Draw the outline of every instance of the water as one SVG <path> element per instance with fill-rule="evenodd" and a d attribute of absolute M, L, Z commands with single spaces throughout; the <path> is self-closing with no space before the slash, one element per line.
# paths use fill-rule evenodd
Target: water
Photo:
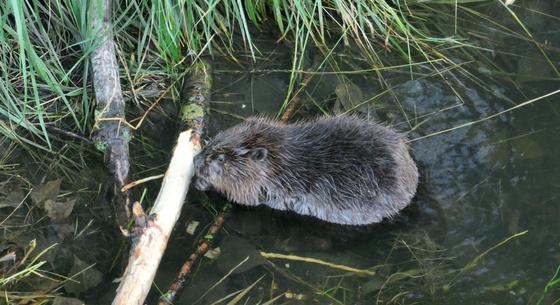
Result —
<path fill-rule="evenodd" d="M 559 262 L 559 182 L 560 163 L 556 157 L 560 152 L 559 106 L 550 100 L 489 120 L 440 135 L 413 141 L 419 137 L 488 116 L 510 106 L 488 95 L 482 95 L 473 89 L 465 89 L 468 99 L 464 105 L 436 78 L 421 81 L 407 80 L 396 91 L 411 121 L 422 121 L 418 117 L 428 116 L 429 120 L 408 135 L 420 167 L 428 197 L 420 198 L 418 215 L 369 232 L 369 238 L 340 242 L 331 232 L 326 239 L 316 227 L 317 223 L 290 219 L 294 217 L 272 213 L 265 209 L 235 211 L 232 222 L 235 229 L 231 236 L 224 237 L 223 254 L 237 258 L 220 266 L 222 259 L 217 260 L 218 273 L 224 273 L 258 249 L 273 252 L 286 252 L 364 268 L 379 265 L 378 274 L 374 279 L 340 277 L 343 273 L 305 264 L 291 262 L 289 271 L 330 294 L 343 304 L 379 302 L 446 304 L 482 303 L 487 304 L 534 304 Z M 336 301 L 318 297 L 307 288 L 296 285 L 293 289 L 320 303 Z M 294 282 L 279 276 L 277 293 L 294 286 Z M 407 124 L 403 117 L 396 117 L 394 124 L 406 130 Z M 241 278 L 234 277 L 232 287 L 242 288 L 251 282 L 240 283 Z M 260 82 L 281 83 L 275 77 L 261 77 Z M 238 101 L 242 110 L 252 98 L 245 94 L 245 99 Z M 250 274 L 269 274 L 257 268 L 246 272 Z M 499 245 L 506 238 L 526 231 L 526 233 Z M 237 248 L 226 242 L 235 237 Z M 515 95 L 512 100 L 523 101 L 524 97 Z M 214 115 L 214 121 L 223 122 L 220 115 Z M 450 110 L 433 114 L 444 107 Z M 343 286 L 337 290 L 328 290 L 337 285 Z M 284 261 L 275 261 L 281 269 Z M 358 288 L 366 292 L 360 297 Z M 250 266 L 265 264 L 259 261 Z M 436 210 L 428 210 L 435 204 Z M 480 260 L 474 260 L 484 252 Z"/>
<path fill-rule="evenodd" d="M 222 254 L 215 262 L 205 262 L 178 303 L 187 304 L 197 300 L 201 304 L 210 303 L 233 291 L 247 287 L 261 276 L 267 276 L 253 289 L 249 303 L 266 300 L 286 291 L 299 295 L 303 300 L 283 300 L 289 303 L 322 304 L 536 304 L 560 262 L 560 194 L 560 123 L 560 105 L 556 96 L 478 123 L 434 136 L 430 134 L 482 119 L 530 99 L 559 89 L 558 81 L 534 80 L 551 72 L 532 44 L 519 44 L 498 33 L 486 33 L 493 36 L 497 50 L 509 49 L 523 55 L 515 62 L 498 54 L 492 58 L 500 69 L 512 74 L 518 85 L 504 81 L 490 81 L 488 70 L 497 68 L 478 62 L 479 81 L 459 76 L 431 76 L 412 79 L 406 73 L 388 73 L 384 75 L 394 94 L 387 94 L 358 109 L 364 116 L 389 123 L 407 133 L 423 177 L 422 192 L 414 206 L 397 219 L 355 236 L 335 227 L 325 227 L 315 221 L 262 209 L 235 208 L 220 243 Z M 284 100 L 290 76 L 282 72 L 232 73 L 227 64 L 217 62 L 216 91 L 213 98 L 210 134 L 239 122 L 238 116 L 244 117 L 257 113 L 275 115 Z M 342 97 L 334 91 L 342 83 L 351 83 L 359 89 L 353 94 L 367 100 L 381 91 L 375 73 L 356 76 L 317 76 L 310 81 L 304 103 L 295 118 L 314 116 L 337 105 Z M 360 277 L 313 264 L 273 259 L 274 267 L 259 257 L 257 250 L 300 255 L 360 268 L 373 268 L 378 274 L 372 278 Z M 536 36 L 558 47 L 559 18 L 534 18 L 526 11 L 518 11 Z M 160 283 L 166 283 L 189 244 L 183 240 L 169 255 L 159 276 Z M 275 60 L 254 67 L 266 70 L 287 69 L 281 62 L 289 63 L 289 54 L 280 51 Z M 542 304 L 550 304 L 560 296 L 557 288 L 546 295 Z M 540 9 L 550 12 L 558 3 L 539 1 Z M 199 199 L 192 200 L 185 214 L 200 210 Z M 504 21 L 511 17 L 495 6 L 490 6 Z M 207 292 L 227 272 L 233 273 L 217 287 Z M 560 56 L 555 52 L 551 58 L 558 64 Z M 231 271 L 248 256 L 248 261 Z"/>

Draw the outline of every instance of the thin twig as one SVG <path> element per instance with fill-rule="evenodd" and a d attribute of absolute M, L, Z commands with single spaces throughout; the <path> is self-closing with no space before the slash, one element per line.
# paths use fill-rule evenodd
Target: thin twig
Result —
<path fill-rule="evenodd" d="M 528 105 L 543 99 L 554 95 L 560 93 L 560 88 L 559 90 L 553 91 L 546 94 L 521 103 L 507 109 L 499 112 L 480 119 L 469 122 L 453 127 L 416 138 L 407 142 L 413 142 L 445 133 L 458 129 L 466 127 L 488 120 L 496 117 L 519 108 L 521 108 Z"/>
<path fill-rule="evenodd" d="M 359 269 L 339 264 L 330 263 L 319 259 L 299 256 L 293 255 L 287 255 L 275 253 L 269 253 L 260 251 L 260 255 L 265 258 L 282 259 L 294 261 L 298 261 L 310 263 L 317 264 L 329 267 L 335 269 L 337 269 L 354 273 L 361 275 L 374 276 L 376 272 L 365 269 Z"/>
<path fill-rule="evenodd" d="M 164 177 L 164 174 L 159 174 L 161 175 L 157 175 L 144 178 L 131 182 L 122 187 L 121 192 L 126 192 L 132 188 L 149 181 L 160 179 Z"/>
<path fill-rule="evenodd" d="M 391 70 L 399 70 L 403 68 L 408 68 L 414 66 L 420 66 L 425 64 L 429 64 L 443 61 L 443 59 L 436 59 L 429 61 L 425 61 L 400 65 L 380 67 L 373 68 L 367 69 L 356 70 L 338 71 L 318 71 L 313 69 L 305 70 L 279 69 L 252 69 L 248 71 L 246 70 L 227 70 L 223 69 L 219 70 L 215 70 L 215 73 L 226 73 L 247 74 L 245 73 L 254 74 L 259 74 L 282 73 L 296 73 L 308 75 L 348 75 L 363 74 L 373 72 L 377 72 Z"/>
<path fill-rule="evenodd" d="M 230 204 L 226 204 L 224 208 L 216 218 L 212 225 L 204 236 L 202 241 L 198 245 L 195 251 L 191 254 L 186 262 L 182 266 L 179 273 L 166 292 L 160 298 L 159 305 L 168 305 L 173 304 L 183 287 L 187 277 L 190 274 L 193 267 L 198 261 L 210 248 L 215 237 L 221 230 L 227 216 L 227 208 Z"/>
<path fill-rule="evenodd" d="M 311 79 L 315 74 L 306 74 L 300 83 L 300 85 L 297 91 L 295 91 L 294 95 L 286 107 L 281 117 L 281 121 L 285 123 L 289 121 L 295 111 L 296 107 L 300 105 L 301 99 L 301 94 L 304 90 Z M 313 67 L 310 71 L 316 71 L 319 66 L 319 62 L 316 62 Z"/>
<path fill-rule="evenodd" d="M 91 145 L 93 144 L 93 141 L 82 135 L 77 134 L 60 128 L 54 126 L 50 124 L 45 124 L 47 130 L 54 132 L 59 133 L 70 138 L 76 139 L 86 144 Z"/>

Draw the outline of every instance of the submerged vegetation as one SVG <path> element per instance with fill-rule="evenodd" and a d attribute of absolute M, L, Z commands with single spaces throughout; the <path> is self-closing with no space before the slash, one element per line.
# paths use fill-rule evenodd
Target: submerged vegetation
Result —
<path fill-rule="evenodd" d="M 113 22 L 123 93 L 128 107 L 127 119 L 132 131 L 133 175 L 138 178 L 159 174 L 164 170 L 177 111 L 173 103 L 180 95 L 180 80 L 192 63 L 204 57 L 213 59 L 216 78 L 214 113 L 230 122 L 256 112 L 281 114 L 297 95 L 301 100 L 295 115 L 331 114 L 333 109 L 368 113 L 394 123 L 418 140 L 503 117 L 512 111 L 558 93 L 560 52 L 560 2 L 552 0 L 503 1 L 499 0 L 295 0 L 175 0 L 115 0 Z M 111 281 L 103 284 L 101 271 L 116 272 L 124 248 L 113 230 L 112 211 L 106 200 L 108 177 L 90 138 L 95 123 L 95 105 L 89 56 L 97 43 L 87 11 L 93 1 L 47 0 L 8 0 L 0 2 L 0 177 L 0 285 L 1 303 L 42 304 L 64 294 L 77 296 L 86 291 L 101 294 Z M 272 304 L 279 296 L 278 282 L 284 280 L 291 284 L 281 285 L 287 299 L 304 301 L 314 299 L 335 304 L 367 303 L 373 295 L 376 303 L 407 304 L 407 294 L 428 298 L 474 280 L 464 276 L 481 265 L 487 254 L 515 244 L 526 231 L 519 225 L 519 211 L 505 212 L 497 207 L 508 227 L 491 241 L 472 242 L 471 260 L 460 262 L 444 249 L 423 230 L 399 232 L 375 244 L 374 260 L 327 257 L 322 261 L 363 268 L 376 275 L 366 279 L 350 274 L 328 272 L 298 261 L 299 270 L 269 259 L 246 263 L 262 267 L 279 278 L 261 278 L 262 273 L 239 279 L 239 290 L 223 298 L 239 305 L 247 295 L 259 296 L 263 304 Z M 520 136 L 497 124 L 482 127 L 495 135 L 490 146 L 485 142 L 461 142 L 464 138 L 455 138 L 456 152 L 471 144 L 489 150 L 503 143 L 510 144 L 503 160 L 515 158 L 522 147 L 524 160 L 536 160 L 544 155 L 536 144 L 523 137 L 541 130 L 526 131 Z M 544 305 L 558 303 L 558 269 L 552 279 L 538 280 L 539 296 L 527 297 L 520 281 L 499 279 L 483 293 L 500 292 Z M 294 249 L 282 232 L 268 232 L 278 240 L 257 240 L 241 252 L 250 256 L 258 252 L 254 244 Z M 264 87 L 235 109 L 230 97 L 244 93 L 248 84 Z M 230 267 L 203 265 L 227 273 L 223 278 L 211 278 L 218 284 L 235 274 L 242 257 Z M 478 183 L 451 195 L 461 206 L 465 198 L 478 191 Z M 158 184 L 149 184 L 138 197 L 150 201 Z M 403 91 L 417 93 L 420 100 L 411 105 Z M 266 281 L 270 291 L 256 291 L 255 285 Z M 258 83 L 259 77 L 270 76 L 274 84 Z M 323 245 L 324 240 L 310 240 L 305 246 Z M 425 167 L 433 167 L 436 159 L 427 159 Z M 506 188 L 499 179 L 491 188 Z M 525 146 L 515 146 L 519 136 Z M 480 101 L 493 101 L 480 108 Z M 461 240 L 451 245 L 461 249 Z M 320 260 L 311 252 L 309 260 Z M 448 114 L 442 124 L 441 113 Z M 307 267 L 318 273 L 309 275 Z"/>

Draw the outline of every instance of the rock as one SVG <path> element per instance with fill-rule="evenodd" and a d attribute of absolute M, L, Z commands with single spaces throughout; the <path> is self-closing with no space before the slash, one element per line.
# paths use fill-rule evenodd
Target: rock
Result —
<path fill-rule="evenodd" d="M 101 282 L 103 277 L 102 273 L 93 266 L 81 260 L 76 256 L 74 254 L 74 262 L 70 272 L 69 271 L 68 277 L 72 279 L 65 284 L 64 288 L 66 292 L 75 294 L 79 294 L 87 290 L 96 286 Z"/>
<path fill-rule="evenodd" d="M 70 298 L 57 296 L 57 297 L 54 298 L 52 305 L 84 305 L 86 304 L 82 301 L 78 299 L 74 298 Z"/>
<path fill-rule="evenodd" d="M 359 104 L 364 102 L 364 96 L 362 90 L 355 84 L 348 79 L 345 79 L 345 82 L 338 84 L 335 89 L 335 93 L 337 98 L 333 111 L 336 113 L 342 113 L 348 111 L 354 111 L 364 107 Z"/>
<path fill-rule="evenodd" d="M 61 180 L 57 179 L 58 180 L 53 180 L 45 183 L 41 185 L 37 186 L 32 190 L 30 195 L 34 203 L 40 207 L 42 207 L 46 200 L 55 200 L 60 190 Z"/>
<path fill-rule="evenodd" d="M 231 273 L 234 274 L 241 273 L 249 270 L 257 266 L 265 264 L 266 262 L 261 256 L 257 248 L 246 240 L 238 236 L 232 235 L 222 240 L 220 246 L 221 250 L 221 254 L 217 261 L 217 267 L 221 272 L 226 273 L 234 268 L 237 268 Z M 248 257 L 250 258 L 245 262 L 237 267 L 236 266 L 243 262 Z"/>

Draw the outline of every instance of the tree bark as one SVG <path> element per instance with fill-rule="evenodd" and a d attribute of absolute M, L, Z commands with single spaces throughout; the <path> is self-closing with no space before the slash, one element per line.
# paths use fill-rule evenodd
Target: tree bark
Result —
<path fill-rule="evenodd" d="M 93 73 L 93 85 L 96 98 L 95 121 L 93 138 L 96 148 L 104 153 L 105 161 L 109 170 L 114 176 L 113 191 L 118 221 L 121 226 L 125 226 L 130 216 L 128 192 L 120 192 L 121 188 L 128 182 L 130 164 L 129 159 L 129 149 L 128 144 L 131 137 L 130 129 L 125 123 L 125 104 L 122 93 L 111 20 L 112 0 L 93 0 L 89 10 L 89 14 L 93 30 L 93 36 L 92 43 L 97 46 L 90 56 Z"/>

